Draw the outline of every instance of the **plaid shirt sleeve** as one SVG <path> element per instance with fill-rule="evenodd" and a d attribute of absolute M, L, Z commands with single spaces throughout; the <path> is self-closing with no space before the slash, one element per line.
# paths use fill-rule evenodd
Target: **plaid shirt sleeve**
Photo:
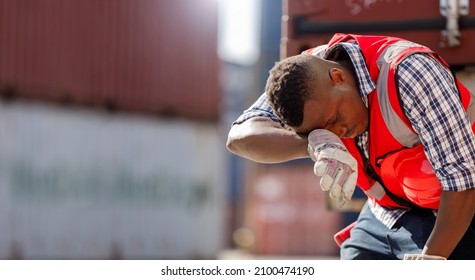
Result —
<path fill-rule="evenodd" d="M 265 117 L 270 119 L 278 123 L 283 127 L 285 127 L 284 123 L 274 114 L 273 110 L 267 100 L 266 94 L 264 92 L 254 103 L 239 116 L 237 120 L 233 122 L 233 125 L 242 123 L 247 120 L 256 117 Z"/>
<path fill-rule="evenodd" d="M 475 137 L 472 131 L 470 122 L 461 104 L 457 87 L 452 73 L 430 56 L 422 54 L 415 54 L 405 59 L 398 68 L 397 82 L 399 86 L 399 91 L 403 108 L 414 129 L 418 134 L 425 149 L 426 154 L 436 174 L 442 185 L 442 189 L 446 191 L 460 191 L 475 188 Z"/>

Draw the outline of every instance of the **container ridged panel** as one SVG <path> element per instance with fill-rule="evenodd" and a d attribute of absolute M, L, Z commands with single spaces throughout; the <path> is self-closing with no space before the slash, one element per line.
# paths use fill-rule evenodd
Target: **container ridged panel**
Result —
<path fill-rule="evenodd" d="M 163 115 L 177 115 L 190 118 L 217 120 L 220 97 L 217 74 L 218 60 L 216 53 L 217 8 L 215 2 L 186 0 L 173 1 L 157 0 L 46 0 L 42 1 L 28 0 L 2 0 L 0 5 L 0 91 L 7 97 L 15 96 L 50 100 L 82 105 Z"/>
<path fill-rule="evenodd" d="M 475 52 L 471 51 L 475 48 L 475 10 L 472 3 L 468 14 L 459 17 L 458 22 L 460 33 L 460 46 L 447 46 L 447 38 L 443 34 L 447 27 L 447 18 L 441 14 L 439 1 L 427 0 L 412 1 L 408 0 L 368 1 L 360 0 L 322 0 L 316 1 L 294 0 L 283 0 L 283 7 L 282 38 L 281 53 L 282 57 L 294 55 L 307 48 L 326 43 L 336 33 L 384 35 L 404 38 L 427 46 L 443 57 L 449 64 L 463 66 L 470 64 L 475 64 Z"/>

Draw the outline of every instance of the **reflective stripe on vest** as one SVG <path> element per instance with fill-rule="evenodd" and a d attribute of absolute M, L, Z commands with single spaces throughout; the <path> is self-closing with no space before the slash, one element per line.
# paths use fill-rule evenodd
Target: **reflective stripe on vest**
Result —
<path fill-rule="evenodd" d="M 417 134 L 413 132 L 401 118 L 396 113 L 389 99 L 388 90 L 388 81 L 391 63 L 395 60 L 397 56 L 404 52 L 409 48 L 415 47 L 416 48 L 423 47 L 415 43 L 404 41 L 399 41 L 392 44 L 387 47 L 377 60 L 377 63 L 380 70 L 377 86 L 377 91 L 380 109 L 385 123 L 393 137 L 404 147 L 412 147 L 420 143 L 420 140 Z"/>

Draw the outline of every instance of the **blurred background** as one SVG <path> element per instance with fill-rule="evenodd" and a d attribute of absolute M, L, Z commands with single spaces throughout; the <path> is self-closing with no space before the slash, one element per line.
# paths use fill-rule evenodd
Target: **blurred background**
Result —
<path fill-rule="evenodd" d="M 257 164 L 230 154 L 225 147 L 227 133 L 232 123 L 263 91 L 268 70 L 281 58 L 325 42 L 336 32 L 398 36 L 427 45 L 444 57 L 467 87 L 475 91 L 475 13 L 472 1 L 452 0 L 371 0 L 0 0 L 0 259 L 210 259 L 235 258 L 338 258 L 338 248 L 332 237 L 335 233 L 355 219 L 364 197 L 357 191 L 353 205 L 337 210 L 320 190 L 314 177 L 311 160 L 298 160 L 283 164 L 267 165 Z"/>

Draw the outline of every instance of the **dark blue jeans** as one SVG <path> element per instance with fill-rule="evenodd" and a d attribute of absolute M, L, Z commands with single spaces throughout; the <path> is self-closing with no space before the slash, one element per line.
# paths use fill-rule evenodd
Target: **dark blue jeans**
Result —
<path fill-rule="evenodd" d="M 341 259 L 364 259 L 369 260 L 386 259 L 402 259 L 405 253 L 420 253 L 426 242 L 431 232 L 435 222 L 435 217 L 431 210 L 412 210 L 404 214 L 390 230 L 376 218 L 369 208 L 368 204 L 365 204 L 358 218 L 356 225 L 351 232 L 351 237 L 342 244 L 340 253 Z M 473 219 L 469 228 L 457 246 L 452 253 L 449 259 L 475 259 L 475 219 Z"/>

